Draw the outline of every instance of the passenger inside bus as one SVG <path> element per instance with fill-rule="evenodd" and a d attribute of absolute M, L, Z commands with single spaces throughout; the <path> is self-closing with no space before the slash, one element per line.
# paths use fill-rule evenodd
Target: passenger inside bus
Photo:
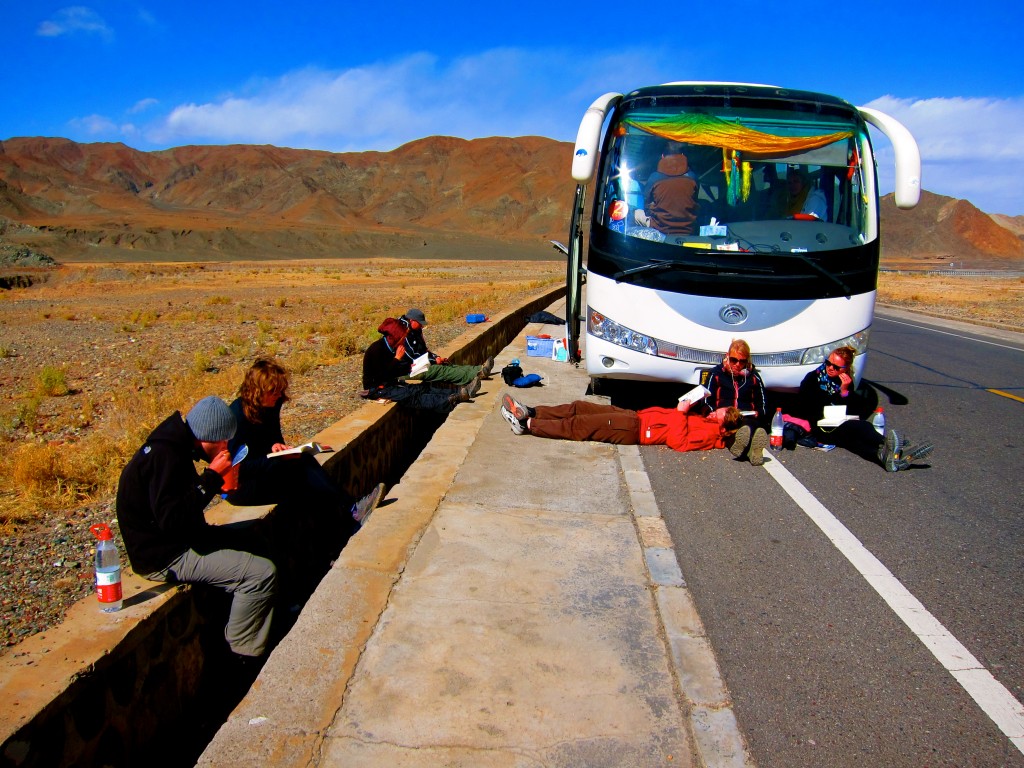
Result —
<path fill-rule="evenodd" d="M 642 226 L 653 228 L 664 234 L 687 235 L 694 233 L 697 214 L 697 182 L 694 174 L 690 171 L 687 157 L 681 144 L 671 141 L 666 143 L 656 170 L 648 177 L 644 193 L 644 208 L 636 212 L 636 222 Z"/>
<path fill-rule="evenodd" d="M 812 218 L 823 221 L 828 221 L 827 208 L 827 203 L 824 193 L 810 182 L 804 169 L 797 166 L 789 166 L 787 170 L 785 187 L 779 190 L 780 194 L 777 201 L 779 205 L 779 212 L 782 216 L 794 218 Z"/>

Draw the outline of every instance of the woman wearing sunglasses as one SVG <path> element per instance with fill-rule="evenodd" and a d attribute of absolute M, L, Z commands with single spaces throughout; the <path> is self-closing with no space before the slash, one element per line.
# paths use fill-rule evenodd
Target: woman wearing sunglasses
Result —
<path fill-rule="evenodd" d="M 870 405 L 855 389 L 853 368 L 854 350 L 850 347 L 841 347 L 832 351 L 821 366 L 807 374 L 800 385 L 798 413 L 812 425 L 812 437 L 819 442 L 835 444 L 868 460 L 881 464 L 887 472 L 895 472 L 909 467 L 911 463 L 932 453 L 933 445 L 928 441 L 912 447 L 895 430 L 889 429 L 883 438 L 863 416 L 872 409 Z M 835 427 L 820 427 L 817 422 L 823 418 L 824 406 L 845 405 L 847 414 L 862 416 L 841 423 Z"/>
<path fill-rule="evenodd" d="M 763 381 L 752 362 L 749 344 L 744 339 L 736 339 L 731 342 L 729 349 L 722 362 L 711 370 L 706 386 L 710 393 L 706 400 L 713 411 L 734 407 L 743 413 L 743 423 L 729 443 L 730 452 L 737 458 L 747 458 L 754 467 L 763 464 L 763 453 L 769 442 L 768 435 L 764 427 L 767 423 L 768 412 Z M 688 403 L 683 403 L 680 408 L 685 413 L 688 409 Z"/>

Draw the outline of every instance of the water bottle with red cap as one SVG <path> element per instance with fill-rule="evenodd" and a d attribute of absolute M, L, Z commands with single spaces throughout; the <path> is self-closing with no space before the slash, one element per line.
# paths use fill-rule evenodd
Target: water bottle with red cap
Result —
<path fill-rule="evenodd" d="M 119 611 L 123 605 L 120 561 L 118 551 L 113 539 L 113 534 L 109 526 L 103 523 L 91 526 L 90 530 L 98 540 L 95 552 L 95 566 L 97 595 L 100 603 L 101 611 L 109 613 Z"/>

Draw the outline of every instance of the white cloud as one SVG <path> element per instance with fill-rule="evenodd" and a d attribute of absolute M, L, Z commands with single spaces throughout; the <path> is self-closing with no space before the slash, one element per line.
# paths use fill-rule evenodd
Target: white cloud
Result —
<path fill-rule="evenodd" d="M 104 116 L 96 114 L 92 114 L 84 117 L 71 119 L 70 123 L 73 127 L 82 131 L 92 136 L 104 136 L 116 133 L 120 130 L 120 126 L 110 119 Z"/>
<path fill-rule="evenodd" d="M 1024 134 L 1020 127 L 1024 122 L 1024 98 L 995 99 L 950 97 L 916 100 L 885 96 L 867 104 L 888 114 L 905 124 L 918 141 L 922 158 L 922 188 L 931 192 L 967 200 L 986 212 L 1020 214 L 1024 209 Z M 879 156 L 879 168 L 885 191 L 892 188 L 891 152 L 887 139 L 875 140 Z"/>
<path fill-rule="evenodd" d="M 540 135 L 571 141 L 586 105 L 609 86 L 589 87 L 594 72 L 612 72 L 627 84 L 649 80 L 650 52 L 633 55 L 620 50 L 613 62 L 550 50 L 532 51 L 499 48 L 443 64 L 434 54 L 415 54 L 396 60 L 339 71 L 308 69 L 293 72 L 276 79 L 249 84 L 245 90 L 208 103 L 179 105 L 147 132 L 153 143 L 210 142 L 268 143 L 343 151 L 388 150 L 414 139 L 432 135 L 451 135 L 461 137 Z"/>
<path fill-rule="evenodd" d="M 136 114 L 150 109 L 159 103 L 157 99 L 153 98 L 145 98 L 138 101 L 126 111 L 130 114 Z"/>
<path fill-rule="evenodd" d="M 60 9 L 49 19 L 40 23 L 37 29 L 37 34 L 44 37 L 56 37 L 78 33 L 98 35 L 108 40 L 113 38 L 113 31 L 106 23 L 103 18 L 90 8 L 82 6 L 71 6 Z"/>

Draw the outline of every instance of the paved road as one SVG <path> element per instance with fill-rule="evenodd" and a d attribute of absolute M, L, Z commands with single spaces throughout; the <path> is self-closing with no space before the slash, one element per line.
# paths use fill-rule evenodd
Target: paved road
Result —
<path fill-rule="evenodd" d="M 915 597 L 938 623 L 928 635 L 948 649 L 959 641 L 1018 702 L 1024 701 L 1024 526 L 1021 521 L 1024 492 L 1024 402 L 988 390 L 1024 398 L 1024 339 L 1010 335 L 966 332 L 903 316 L 876 319 L 867 378 L 877 384 L 890 424 L 938 444 L 931 466 L 892 475 L 840 449 L 827 454 L 803 449 L 784 453 L 772 469 L 732 461 L 728 454 L 677 454 L 656 446 L 641 452 L 684 573 L 732 694 L 739 723 L 759 766 L 1024 766 L 1024 756 L 782 486 L 806 487 L 813 513 L 815 499 L 894 576 L 874 575 L 896 604 L 912 605 Z M 932 621 L 920 609 L 912 620 Z"/>

